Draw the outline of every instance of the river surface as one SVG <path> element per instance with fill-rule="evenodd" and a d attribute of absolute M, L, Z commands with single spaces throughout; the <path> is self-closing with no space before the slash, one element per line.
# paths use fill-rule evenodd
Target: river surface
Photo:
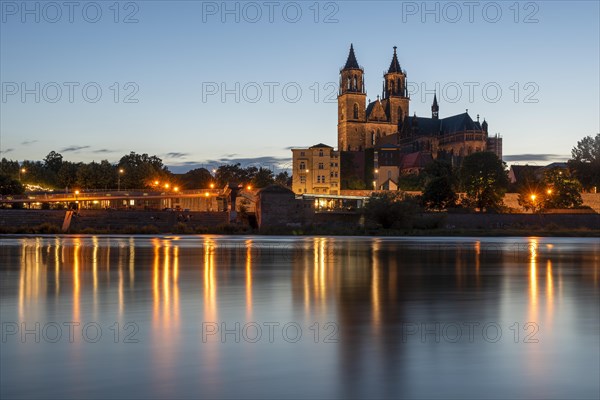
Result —
<path fill-rule="evenodd" d="M 145 236 L 0 237 L 0 317 L 2 324 L 0 363 L 1 398 L 50 398 L 54 399 L 113 398 L 439 398 L 447 399 L 522 398 L 600 398 L 600 243 L 599 239 L 563 238 L 448 238 Z"/>

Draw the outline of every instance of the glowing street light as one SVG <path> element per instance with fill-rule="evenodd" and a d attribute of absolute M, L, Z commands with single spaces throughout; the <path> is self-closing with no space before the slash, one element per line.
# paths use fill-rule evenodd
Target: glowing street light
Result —
<path fill-rule="evenodd" d="M 250 186 L 249 184 L 247 187 L 247 190 L 251 190 L 252 188 L 251 184 Z"/>
<path fill-rule="evenodd" d="M 211 183 L 210 186 L 211 189 L 214 189 L 215 185 L 214 183 Z"/>
<path fill-rule="evenodd" d="M 548 189 L 547 192 L 548 195 L 551 195 L 552 193 L 552 189 Z"/>
<path fill-rule="evenodd" d="M 21 182 L 21 174 L 23 174 L 27 172 L 25 168 L 20 168 L 19 171 L 19 182 Z"/>
<path fill-rule="evenodd" d="M 164 187 L 167 189 L 171 186 L 167 183 L 165 183 Z"/>
<path fill-rule="evenodd" d="M 179 189 L 177 186 L 172 189 L 176 192 L 180 191 L 179 190 Z"/>
<path fill-rule="evenodd" d="M 121 176 L 124 172 L 124 169 L 120 168 L 118 172 L 118 191 L 120 191 L 120 182 Z"/>
<path fill-rule="evenodd" d="M 535 194 L 531 194 L 530 197 L 533 203 L 534 201 L 535 203 L 535 200 L 537 196 Z"/>

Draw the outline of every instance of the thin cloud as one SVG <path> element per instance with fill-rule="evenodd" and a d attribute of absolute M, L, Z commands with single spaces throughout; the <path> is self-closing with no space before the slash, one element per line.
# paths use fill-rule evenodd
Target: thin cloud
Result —
<path fill-rule="evenodd" d="M 513 154 L 511 155 L 504 155 L 503 158 L 505 161 L 516 162 L 529 161 L 533 161 L 537 162 L 538 161 L 543 162 L 561 160 L 565 160 L 571 158 L 567 155 L 553 154 Z"/>
<path fill-rule="evenodd" d="M 105 149 L 99 149 L 92 152 L 95 153 L 111 153 L 115 152 L 115 150 Z"/>
<path fill-rule="evenodd" d="M 91 147 L 89 146 L 70 146 L 60 150 L 60 152 L 75 152 Z"/>
<path fill-rule="evenodd" d="M 189 153 L 173 152 L 168 152 L 170 153 L 166 153 L 166 157 L 169 158 L 185 158 L 188 154 Z"/>
<path fill-rule="evenodd" d="M 21 145 L 28 145 L 33 144 L 39 141 L 37 140 L 26 140 L 22 142 L 21 141 Z"/>
<path fill-rule="evenodd" d="M 200 168 L 204 168 L 211 170 L 225 164 L 234 165 L 239 163 L 242 168 L 253 166 L 259 168 L 261 167 L 274 170 L 276 172 L 283 171 L 291 169 L 292 162 L 292 158 L 283 158 L 264 156 L 266 157 L 246 158 L 230 158 L 230 157 L 215 159 L 200 161 L 191 161 L 172 163 L 168 165 L 169 170 L 175 173 L 184 173 L 190 170 Z"/>
<path fill-rule="evenodd" d="M 0 151 L 0 153 L 5 153 L 3 154 L 9 153 L 15 150 L 13 149 L 15 148 L 7 148 L 7 149 Z"/>

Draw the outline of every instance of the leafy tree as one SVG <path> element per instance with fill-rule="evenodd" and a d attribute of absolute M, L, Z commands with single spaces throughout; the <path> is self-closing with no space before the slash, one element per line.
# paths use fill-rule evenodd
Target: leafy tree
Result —
<path fill-rule="evenodd" d="M 289 175 L 287 171 L 283 171 L 278 174 L 275 178 L 275 182 L 283 186 L 290 187 L 292 186 L 292 179 Z"/>
<path fill-rule="evenodd" d="M 462 186 L 466 193 L 468 201 L 481 211 L 495 210 L 501 208 L 504 194 L 506 191 L 508 183 L 508 178 L 505 164 L 493 152 L 476 152 L 464 158 L 460 172 Z"/>
<path fill-rule="evenodd" d="M 214 180 L 211 174 L 207 169 L 203 168 L 199 168 L 188 171 L 181 178 L 182 183 L 185 188 L 190 189 L 205 188 L 209 188 L 211 183 L 214 183 Z"/>
<path fill-rule="evenodd" d="M 401 221 L 408 219 L 413 215 L 418 212 L 419 208 L 415 201 L 409 199 L 405 199 L 401 192 L 383 192 L 381 193 L 373 193 L 365 206 L 365 214 L 367 218 L 382 225 L 383 229 L 389 229 L 395 224 L 403 223 Z"/>
<path fill-rule="evenodd" d="M 77 164 L 70 162 L 63 162 L 57 174 L 57 184 L 61 187 L 67 188 L 74 186 L 77 180 L 77 171 L 81 164 Z"/>
<path fill-rule="evenodd" d="M 455 206 L 458 198 L 457 195 L 453 189 L 450 179 L 447 177 L 437 177 L 429 180 L 423 192 L 422 201 L 425 207 L 430 210 L 443 210 Z"/>
<path fill-rule="evenodd" d="M 2 158 L 0 162 L 0 174 L 7 176 L 9 176 L 14 179 L 18 179 L 20 166 L 18 162 L 19 161 L 7 160 L 6 158 Z"/>
<path fill-rule="evenodd" d="M 0 177 L 0 194 L 4 196 L 7 195 L 20 195 L 24 193 L 24 188 L 22 184 L 18 180 L 11 177 L 7 175 L 2 174 Z"/>
<path fill-rule="evenodd" d="M 162 182 L 167 181 L 172 182 L 173 176 L 163 164 L 162 160 L 156 156 L 148 156 L 148 154 L 138 154 L 132 151 L 130 154 L 122 157 L 118 163 L 117 170 L 124 170 L 120 177 L 121 188 L 137 189 L 149 187 L 153 187 L 153 182 L 157 180 Z"/>
<path fill-rule="evenodd" d="M 54 151 L 51 151 L 44 159 L 44 168 L 45 168 L 57 174 L 61 167 L 63 162 L 63 157 L 61 154 Z"/>
<path fill-rule="evenodd" d="M 568 171 L 557 168 L 546 171 L 543 180 L 531 181 L 526 185 L 523 185 L 519 192 L 518 203 L 526 210 L 531 210 L 535 212 L 541 211 L 545 209 L 560 209 L 577 207 L 583 204 L 581 196 L 581 187 L 580 183 L 569 175 Z"/>
<path fill-rule="evenodd" d="M 596 137 L 588 136 L 583 138 L 572 150 L 572 158 L 568 163 L 569 167 L 573 172 L 575 176 L 587 191 L 595 187 L 600 188 L 600 133 L 595 136 Z"/>
<path fill-rule="evenodd" d="M 457 196 L 453 188 L 455 180 L 451 164 L 446 161 L 440 160 L 436 160 L 427 165 L 423 173 L 426 182 L 422 198 L 423 205 L 428 209 L 433 210 L 442 210 L 455 205 L 457 200 Z"/>
<path fill-rule="evenodd" d="M 547 171 L 544 178 L 544 185 L 546 189 L 544 203 L 544 208 L 571 208 L 581 206 L 583 203 L 581 195 L 581 184 L 576 180 L 569 176 L 568 171 L 563 171 L 558 168 L 554 168 L 554 169 Z"/>
<path fill-rule="evenodd" d="M 256 188 L 263 188 L 274 183 L 275 181 L 273 176 L 273 172 L 269 169 L 260 167 L 251 181 L 251 185 Z"/>
<path fill-rule="evenodd" d="M 417 174 L 415 173 L 404 173 L 399 176 L 398 181 L 398 189 L 405 191 L 418 191 L 423 190 L 425 183 L 426 176 L 422 173 Z"/>

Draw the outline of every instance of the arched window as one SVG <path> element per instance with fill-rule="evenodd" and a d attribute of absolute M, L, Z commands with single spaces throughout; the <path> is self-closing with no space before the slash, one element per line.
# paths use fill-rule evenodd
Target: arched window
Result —
<path fill-rule="evenodd" d="M 351 88 L 351 79 L 349 76 L 347 79 L 347 90 L 350 90 Z"/>
<path fill-rule="evenodd" d="M 371 144 L 374 145 L 375 145 L 376 141 L 375 134 L 373 130 L 371 133 Z"/>
<path fill-rule="evenodd" d="M 379 128 L 377 131 L 377 139 L 380 139 L 381 138 L 381 134 Z"/>
<path fill-rule="evenodd" d="M 403 118 L 403 114 L 402 107 L 399 106 L 397 111 L 398 115 L 398 119 L 400 122 Z"/>
<path fill-rule="evenodd" d="M 356 90 L 357 88 L 357 79 L 355 74 L 353 84 L 353 89 Z"/>
<path fill-rule="evenodd" d="M 391 81 L 391 94 L 394 95 L 395 93 L 395 85 L 393 81 Z"/>
<path fill-rule="evenodd" d="M 354 119 L 358 119 L 359 117 L 359 110 L 358 105 L 359 104 L 355 103 L 353 109 L 353 117 Z"/>

